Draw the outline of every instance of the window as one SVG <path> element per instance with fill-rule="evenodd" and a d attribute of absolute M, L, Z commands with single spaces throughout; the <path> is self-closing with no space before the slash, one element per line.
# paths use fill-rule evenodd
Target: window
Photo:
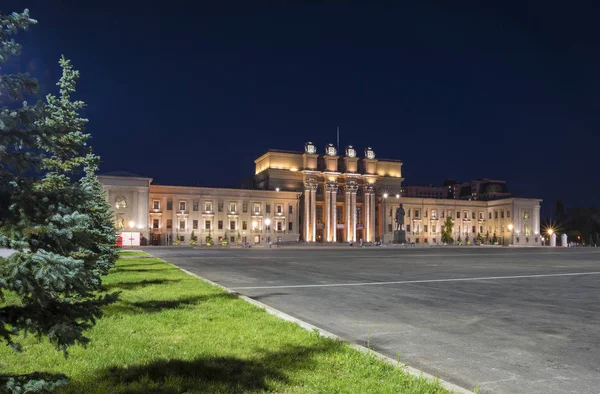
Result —
<path fill-rule="evenodd" d="M 237 210 L 237 204 L 235 202 L 231 202 L 229 205 L 229 212 L 236 212 Z"/>
<path fill-rule="evenodd" d="M 179 236 L 179 240 L 182 242 L 186 241 L 185 240 L 185 236 Z"/>
<path fill-rule="evenodd" d="M 277 221 L 276 224 L 276 229 L 277 231 L 281 231 L 283 230 L 283 226 L 281 221 Z"/>
<path fill-rule="evenodd" d="M 507 218 L 510 218 L 510 210 L 507 210 L 506 213 Z"/>
<path fill-rule="evenodd" d="M 223 203 L 224 202 L 220 201 L 218 203 L 218 212 L 223 212 Z"/>
<path fill-rule="evenodd" d="M 483 212 L 479 212 L 479 219 L 482 220 L 483 220 Z"/>
<path fill-rule="evenodd" d="M 474 211 L 472 213 L 472 219 L 476 219 L 476 215 Z"/>
<path fill-rule="evenodd" d="M 172 207 L 173 203 L 172 200 L 168 199 L 170 200 L 167 200 L 167 210 L 169 210 L 169 211 L 173 209 Z"/>
<path fill-rule="evenodd" d="M 243 211 L 243 213 L 247 213 L 248 209 L 248 205 L 247 203 L 243 203 L 242 209 Z"/>
<path fill-rule="evenodd" d="M 233 243 L 235 242 L 235 237 L 233 236 L 230 237 L 230 242 Z"/>
<path fill-rule="evenodd" d="M 316 218 L 318 223 L 320 223 L 322 221 L 323 215 L 323 206 L 318 205 L 317 207 L 316 205 Z"/>
<path fill-rule="evenodd" d="M 159 219 L 153 219 L 153 229 L 158 229 L 159 227 Z"/>
<path fill-rule="evenodd" d="M 463 211 L 463 217 L 464 219 L 468 219 L 468 211 Z"/>
<path fill-rule="evenodd" d="M 167 219 L 167 229 L 172 229 L 172 219 Z"/>
<path fill-rule="evenodd" d="M 428 214 L 428 210 L 426 208 L 424 211 L 424 217 L 426 218 Z"/>
<path fill-rule="evenodd" d="M 492 214 L 493 213 L 489 212 L 489 219 L 492 219 Z"/>
<path fill-rule="evenodd" d="M 223 228 L 223 222 L 224 221 L 220 220 L 218 222 L 218 230 L 222 230 Z"/>
<path fill-rule="evenodd" d="M 160 210 L 160 200 L 153 200 L 153 209 L 156 210 Z"/>
<path fill-rule="evenodd" d="M 186 224 L 185 220 L 180 220 L 179 223 L 179 229 L 181 230 L 185 230 L 186 226 Z"/>
<path fill-rule="evenodd" d="M 479 226 L 479 232 L 482 233 L 483 233 L 483 226 Z"/>
<path fill-rule="evenodd" d="M 235 220 L 231 220 L 230 222 L 229 229 L 232 230 L 236 230 L 236 224 Z"/>
<path fill-rule="evenodd" d="M 494 211 L 494 218 L 497 219 L 498 219 L 498 211 Z"/>
<path fill-rule="evenodd" d="M 282 214 L 283 212 L 283 205 L 279 204 L 277 204 L 276 207 L 276 213 L 278 214 Z"/>
<path fill-rule="evenodd" d="M 242 230 L 247 230 L 247 221 L 243 221 L 242 224 Z"/>
<path fill-rule="evenodd" d="M 292 222 L 288 222 L 288 231 L 291 231 L 289 232 L 293 231 L 293 224 Z"/>
<path fill-rule="evenodd" d="M 524 211 L 522 215 L 523 219 L 529 219 L 529 213 L 528 211 Z"/>
<path fill-rule="evenodd" d="M 288 214 L 293 214 L 293 207 L 290 203 L 290 205 L 288 205 Z"/>
<path fill-rule="evenodd" d="M 259 215 L 261 211 L 261 204 L 259 203 L 254 203 L 253 206 L 253 211 L 255 215 Z"/>
<path fill-rule="evenodd" d="M 193 203 L 193 211 L 198 211 L 199 209 L 199 202 L 198 200 L 194 200 Z"/>
<path fill-rule="evenodd" d="M 268 214 L 271 213 L 270 204 L 266 204 L 266 208 L 265 212 Z"/>
<path fill-rule="evenodd" d="M 205 212 L 211 212 L 213 211 L 212 202 L 210 201 L 205 201 L 204 208 L 205 208 Z"/>
<path fill-rule="evenodd" d="M 410 217 L 411 215 L 411 210 L 409 209 L 406 210 L 407 217 Z"/>
<path fill-rule="evenodd" d="M 393 208 L 390 208 L 389 211 L 389 215 L 387 216 L 392 217 L 393 213 Z"/>
<path fill-rule="evenodd" d="M 476 233 L 476 226 L 472 226 L 472 233 Z"/>
<path fill-rule="evenodd" d="M 504 210 L 500 211 L 501 214 L 501 218 L 504 218 Z"/>
<path fill-rule="evenodd" d="M 420 213 L 418 209 L 415 209 L 414 213 L 414 217 L 417 218 L 419 218 L 419 213 Z"/>
<path fill-rule="evenodd" d="M 123 196 L 117 196 L 115 203 L 115 204 L 116 209 L 122 209 L 127 208 L 127 201 L 125 197 Z"/>
<path fill-rule="evenodd" d="M 388 232 L 392 232 L 393 231 L 392 224 L 388 224 Z"/>
<path fill-rule="evenodd" d="M 459 219 L 460 219 L 460 213 L 458 210 L 456 213 L 456 218 Z"/>
<path fill-rule="evenodd" d="M 427 233 L 428 231 L 428 225 L 424 225 L 424 232 Z"/>
<path fill-rule="evenodd" d="M 436 233 L 437 231 L 437 226 L 434 224 L 432 224 L 431 227 L 431 233 Z"/>
<path fill-rule="evenodd" d="M 431 219 L 437 219 L 437 210 L 435 209 L 434 208 L 431 212 Z"/>
<path fill-rule="evenodd" d="M 186 201 L 180 201 L 179 204 L 179 210 L 181 211 L 185 211 L 186 209 Z"/>
<path fill-rule="evenodd" d="M 410 233 L 411 232 L 411 228 L 410 224 L 407 224 L 406 229 L 407 233 Z"/>
<path fill-rule="evenodd" d="M 205 230 L 210 230 L 211 228 L 211 221 L 209 220 L 205 220 Z"/>
<path fill-rule="evenodd" d="M 193 229 L 196 230 L 198 229 L 198 220 L 193 220 Z"/>

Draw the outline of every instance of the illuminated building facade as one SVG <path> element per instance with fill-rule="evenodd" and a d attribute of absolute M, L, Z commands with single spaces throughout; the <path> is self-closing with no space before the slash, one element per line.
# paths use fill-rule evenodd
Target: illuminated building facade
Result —
<path fill-rule="evenodd" d="M 315 145 L 308 141 L 303 152 L 270 150 L 255 160 L 255 175 L 247 188 L 235 189 L 152 185 L 152 179 L 115 174 L 100 176 L 100 180 L 108 192 L 107 197 L 115 212 L 115 222 L 126 231 L 138 230 L 151 244 L 169 244 L 175 238 L 189 240 L 193 231 L 200 245 L 210 236 L 216 242 L 223 238 L 234 243 L 299 242 L 392 242 L 395 228 L 396 209 L 402 204 L 405 211 L 404 224 L 407 241 L 418 243 L 441 244 L 442 225 L 448 216 L 454 221 L 453 238 L 473 242 L 479 234 L 496 239 L 499 244 L 540 245 L 540 199 L 507 198 L 488 201 L 413 197 L 402 197 L 402 161 L 378 158 L 372 148 L 365 148 L 362 155 L 352 146 L 347 146 L 341 155 L 333 144 L 326 145 L 324 154 L 319 154 Z"/>

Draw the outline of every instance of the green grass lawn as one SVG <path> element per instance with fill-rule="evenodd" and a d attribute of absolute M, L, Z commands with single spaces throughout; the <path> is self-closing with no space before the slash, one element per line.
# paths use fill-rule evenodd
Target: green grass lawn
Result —
<path fill-rule="evenodd" d="M 46 342 L 40 344 L 33 338 L 23 339 L 24 352 L 16 353 L 6 346 L 0 348 L 0 372 L 4 374 L 22 374 L 37 371 L 66 374 L 71 379 L 65 393 L 232 393 L 255 392 L 298 393 L 445 393 L 438 384 L 410 376 L 397 367 L 355 350 L 343 343 L 322 337 L 276 317 L 229 294 L 221 289 L 186 274 L 171 265 L 154 258 L 129 258 L 119 260 L 104 282 L 109 291 L 121 291 L 120 301 L 105 308 L 105 315 L 89 333 L 92 341 L 86 349 L 74 347 L 66 359 Z"/>

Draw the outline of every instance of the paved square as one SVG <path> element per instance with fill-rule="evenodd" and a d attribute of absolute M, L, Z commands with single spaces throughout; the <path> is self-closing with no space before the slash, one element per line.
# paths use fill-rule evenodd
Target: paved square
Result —
<path fill-rule="evenodd" d="M 565 393 L 600 392 L 600 248 L 552 249 L 482 248 L 423 248 L 419 249 L 332 247 L 284 247 L 269 249 L 208 249 L 148 248 L 149 252 L 179 266 L 352 341 L 372 348 L 427 372 L 469 389 L 481 385 L 481 392 L 514 393 Z"/>

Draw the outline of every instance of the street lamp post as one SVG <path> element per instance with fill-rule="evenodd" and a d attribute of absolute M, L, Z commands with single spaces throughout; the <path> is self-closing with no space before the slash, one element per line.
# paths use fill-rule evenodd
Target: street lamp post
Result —
<path fill-rule="evenodd" d="M 269 231 L 271 220 L 268 218 L 266 218 L 265 221 L 266 228 L 267 242 L 269 245 L 269 247 L 271 247 L 269 235 Z"/>

